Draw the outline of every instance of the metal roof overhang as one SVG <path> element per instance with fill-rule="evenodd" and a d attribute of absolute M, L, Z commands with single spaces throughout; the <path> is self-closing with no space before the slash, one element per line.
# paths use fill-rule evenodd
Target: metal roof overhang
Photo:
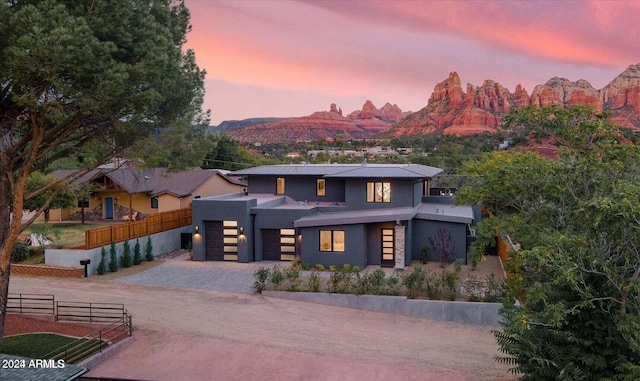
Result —
<path fill-rule="evenodd" d="M 334 226 L 339 225 L 373 223 L 403 220 L 409 220 L 413 218 L 416 212 L 415 208 L 397 208 L 350 211 L 338 212 L 320 213 L 310 216 L 303 217 L 294 221 L 294 227 Z"/>

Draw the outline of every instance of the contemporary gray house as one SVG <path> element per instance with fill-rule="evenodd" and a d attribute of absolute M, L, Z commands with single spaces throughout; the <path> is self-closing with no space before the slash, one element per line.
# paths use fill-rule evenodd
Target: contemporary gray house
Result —
<path fill-rule="evenodd" d="M 204 198 L 193 200 L 193 259 L 246 262 L 268 260 L 289 261 L 299 254 L 303 263 L 341 266 L 348 263 L 353 266 L 377 265 L 402 268 L 419 257 L 421 249 L 432 242 L 439 242 L 453 250 L 451 261 L 460 258 L 466 261 L 470 227 L 480 214 L 470 206 L 454 206 L 451 197 L 430 197 L 430 180 L 443 171 L 438 168 L 413 164 L 300 164 L 263 166 L 233 172 L 232 175 L 246 177 L 248 186 L 245 192 Z"/>

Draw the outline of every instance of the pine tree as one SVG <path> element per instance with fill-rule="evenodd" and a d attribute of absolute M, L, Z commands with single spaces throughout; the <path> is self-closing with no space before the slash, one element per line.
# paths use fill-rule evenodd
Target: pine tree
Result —
<path fill-rule="evenodd" d="M 153 251 L 153 247 L 152 245 L 150 236 L 148 236 L 146 247 L 145 259 L 148 261 L 152 261 L 154 260 Z"/>
<path fill-rule="evenodd" d="M 109 270 L 112 272 L 117 272 L 119 266 L 118 262 L 116 246 L 114 242 L 113 241 L 110 247 L 110 257 Z"/>
<path fill-rule="evenodd" d="M 141 252 L 141 247 L 139 241 L 139 239 L 136 239 L 136 242 L 134 246 L 134 254 L 133 261 L 134 265 L 139 265 L 142 261 L 143 260 Z"/>
<path fill-rule="evenodd" d="M 104 247 L 102 247 L 101 252 L 101 259 L 96 270 L 98 275 L 103 275 L 106 271 L 106 251 Z"/>
<path fill-rule="evenodd" d="M 123 254 L 121 260 L 122 258 L 122 265 L 124 268 L 128 268 L 132 266 L 133 262 L 130 246 L 128 240 L 125 240 L 123 244 Z"/>

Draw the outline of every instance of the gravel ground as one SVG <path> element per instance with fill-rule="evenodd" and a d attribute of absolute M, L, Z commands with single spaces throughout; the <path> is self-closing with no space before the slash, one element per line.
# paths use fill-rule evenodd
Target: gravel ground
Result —
<path fill-rule="evenodd" d="M 255 295 L 173 287 L 131 284 L 91 277 L 84 279 L 65 279 L 12 277 L 10 287 L 12 293 L 25 292 L 55 294 L 58 299 L 97 302 L 124 303 L 133 316 L 134 328 L 134 342 L 121 352 L 91 370 L 88 375 L 94 377 L 131 378 L 149 380 L 291 380 L 513 380 L 505 367 L 492 360 L 499 353 L 490 327 L 466 325 L 422 319 L 270 298 Z"/>

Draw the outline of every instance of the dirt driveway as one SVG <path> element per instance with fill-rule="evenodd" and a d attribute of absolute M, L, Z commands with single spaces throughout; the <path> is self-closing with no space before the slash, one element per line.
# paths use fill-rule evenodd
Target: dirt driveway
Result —
<path fill-rule="evenodd" d="M 89 376 L 155 380 L 448 380 L 512 380 L 506 368 L 492 360 L 498 349 L 488 327 L 466 325 L 276 299 L 253 295 L 171 287 L 126 284 L 114 281 L 20 277 L 13 276 L 10 285 L 10 293 L 54 293 L 58 300 L 123 303 L 132 314 L 135 330 L 133 344 L 90 371 Z"/>

